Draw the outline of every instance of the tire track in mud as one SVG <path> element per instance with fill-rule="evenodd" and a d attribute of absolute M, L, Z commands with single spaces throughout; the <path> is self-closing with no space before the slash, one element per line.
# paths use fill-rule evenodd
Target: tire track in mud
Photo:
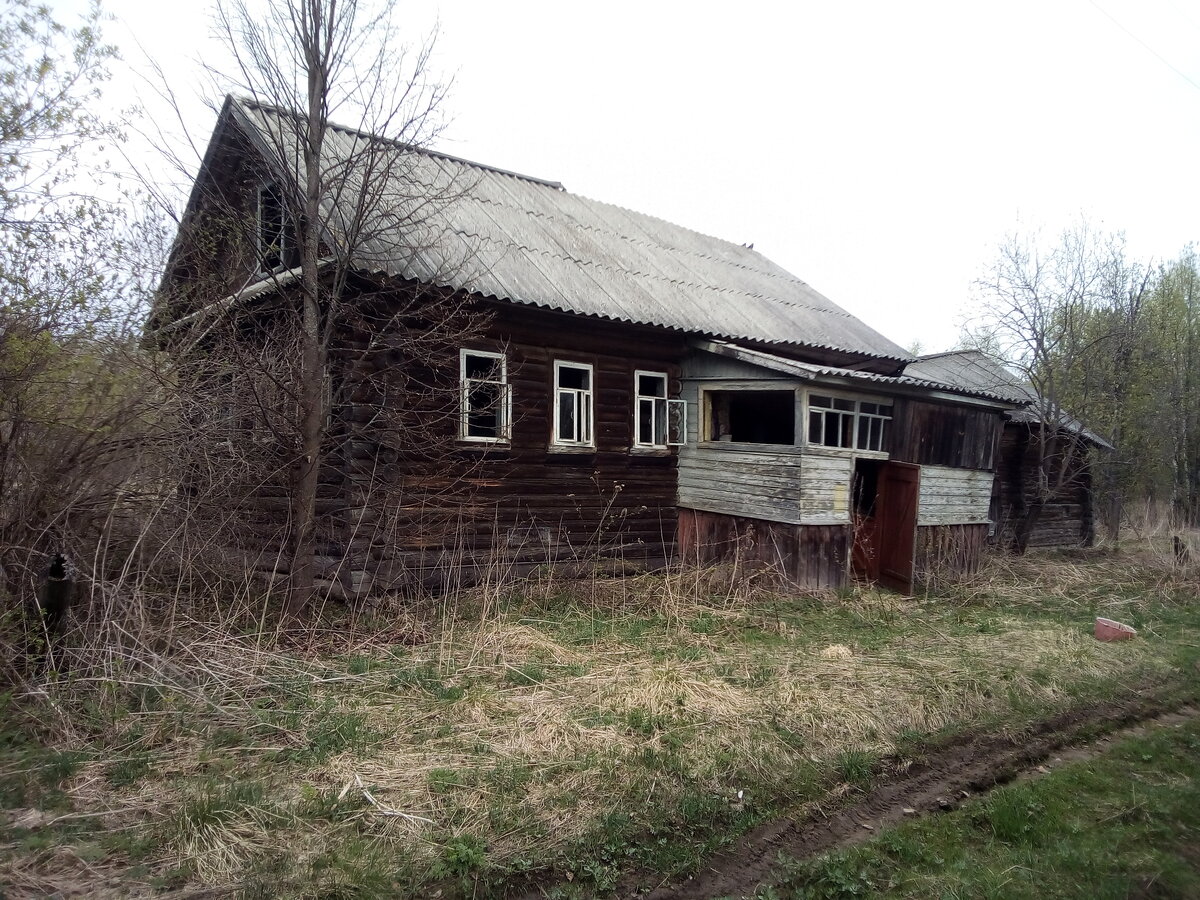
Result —
<path fill-rule="evenodd" d="M 827 814 L 769 822 L 744 835 L 732 848 L 715 856 L 704 869 L 683 882 L 658 885 L 648 892 L 646 876 L 621 883 L 616 896 L 649 900 L 710 900 L 715 897 L 752 895 L 761 884 L 769 883 L 780 854 L 802 861 L 828 851 L 861 843 L 904 819 L 955 808 L 965 799 L 1035 771 L 1037 765 L 1087 736 L 1091 742 L 1061 753 L 1064 763 L 1085 759 L 1102 752 L 1115 739 L 1159 723 L 1179 722 L 1200 714 L 1195 707 L 1173 708 L 1153 699 L 1137 698 L 1114 703 L 1079 707 L 1019 731 L 962 734 L 926 751 L 919 760 L 875 785 L 868 794 Z M 1105 732 L 1099 737 L 1091 737 L 1097 726 Z"/>

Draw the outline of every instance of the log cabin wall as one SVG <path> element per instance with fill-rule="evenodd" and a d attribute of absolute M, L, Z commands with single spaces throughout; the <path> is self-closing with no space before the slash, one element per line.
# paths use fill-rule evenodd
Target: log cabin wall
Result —
<path fill-rule="evenodd" d="M 541 564 L 582 564 L 605 558 L 620 569 L 659 566 L 675 556 L 677 457 L 675 448 L 647 449 L 634 447 L 635 371 L 665 373 L 670 396 L 677 396 L 682 337 L 675 333 L 500 303 L 477 304 L 479 327 L 445 349 L 440 367 L 406 367 L 404 388 L 386 399 L 368 392 L 358 398 L 353 417 L 360 421 L 374 414 L 379 404 L 401 404 L 417 385 L 427 398 L 442 395 L 419 413 L 426 422 L 440 417 L 440 432 L 429 439 L 437 449 L 435 466 L 415 452 L 393 458 L 370 441 L 348 441 L 348 457 L 330 464 L 341 469 L 347 537 L 340 546 L 356 592 L 417 583 L 434 588 L 450 577 L 470 579 L 495 570 L 525 570 Z M 466 442 L 458 435 L 458 350 L 465 349 L 505 354 L 511 401 L 511 436 L 507 442 Z M 594 447 L 554 447 L 555 361 L 591 365 L 594 406 Z M 396 539 L 385 554 L 378 553 L 379 540 L 355 541 L 351 533 L 383 515 L 366 498 L 368 476 L 382 465 L 396 467 L 396 504 L 385 513 L 393 524 L 402 517 Z M 362 334 L 346 339 L 349 353 L 369 338 Z M 365 557 L 370 542 L 375 555 Z"/>
<path fill-rule="evenodd" d="M 1023 423 L 1009 422 L 1005 426 L 1000 440 L 996 476 L 998 518 L 995 530 L 995 540 L 1002 546 L 1011 546 L 1015 539 L 1018 523 L 1039 489 L 1039 457 L 1035 428 Z M 1055 548 L 1091 546 L 1095 539 L 1095 523 L 1092 499 L 1092 482 L 1090 466 L 1085 452 L 1077 452 L 1071 462 L 1068 475 L 1059 491 L 1046 502 L 1030 535 L 1028 546 L 1038 548 Z"/>

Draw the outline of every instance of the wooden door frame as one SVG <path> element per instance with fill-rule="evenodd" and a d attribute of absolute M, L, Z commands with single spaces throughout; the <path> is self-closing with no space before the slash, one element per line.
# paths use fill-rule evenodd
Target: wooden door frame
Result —
<path fill-rule="evenodd" d="M 915 569 L 916 536 L 920 493 L 920 465 L 889 460 L 880 467 L 876 514 L 880 522 L 878 532 L 880 536 L 878 578 L 881 585 L 907 595 L 912 592 Z M 895 485 L 903 483 L 912 487 L 902 495 L 897 495 Z M 889 565 L 898 554 L 901 565 Z M 903 473 L 900 479 L 892 477 Z"/>

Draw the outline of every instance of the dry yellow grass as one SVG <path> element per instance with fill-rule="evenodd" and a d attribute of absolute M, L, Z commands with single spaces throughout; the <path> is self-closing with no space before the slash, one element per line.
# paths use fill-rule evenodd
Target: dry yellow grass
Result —
<path fill-rule="evenodd" d="M 1130 613 L 1147 607 L 1148 560 L 1035 558 L 999 561 L 947 599 L 916 601 L 868 590 L 797 598 L 771 595 L 760 587 L 733 590 L 724 573 L 684 573 L 575 585 L 543 584 L 545 595 L 515 607 L 458 598 L 459 617 L 445 613 L 424 644 L 388 647 L 386 635 L 353 634 L 337 652 L 287 652 L 269 642 L 209 632 L 132 666 L 117 683 L 145 682 L 158 690 L 157 703 L 124 718 L 128 747 L 148 755 L 151 773 L 122 788 L 108 784 L 102 758 L 83 765 L 64 788 L 74 810 L 124 810 L 128 821 L 171 820 L 161 858 L 187 864 L 202 883 L 226 884 L 254 860 L 284 847 L 298 865 L 335 846 L 346 823 L 418 863 L 430 865 L 450 837 L 467 833 L 485 839 L 491 864 L 553 857 L 618 808 L 635 816 L 696 789 L 719 798 L 773 790 L 796 765 L 828 764 L 847 749 L 889 753 L 901 738 L 1005 714 L 1015 701 L 1052 707 L 1069 701 L 1075 683 L 1166 677 L 1170 670 L 1153 632 L 1125 644 L 1100 644 L 1089 637 L 1091 609 Z M 216 817 L 189 812 L 200 784 L 211 787 L 214 758 L 222 763 L 217 783 L 253 779 L 271 785 L 260 805 Z M 38 707 L 65 747 L 87 747 L 92 738 L 69 724 L 65 704 Z M 322 755 L 312 749 L 319 730 L 352 725 L 370 736 Z M 341 796 L 343 815 L 321 817 L 308 807 Z M 1164 591 L 1189 584 L 1195 573 L 1174 571 L 1163 576 Z M 213 744 L 216 728 L 245 734 L 244 742 Z"/>

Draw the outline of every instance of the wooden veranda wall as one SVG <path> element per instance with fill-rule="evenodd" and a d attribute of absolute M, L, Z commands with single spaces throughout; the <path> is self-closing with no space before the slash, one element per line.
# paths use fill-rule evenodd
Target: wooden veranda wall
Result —
<path fill-rule="evenodd" d="M 850 529 L 848 525 L 796 525 L 738 516 L 704 512 L 685 508 L 678 511 L 678 547 L 681 558 L 686 562 L 698 564 L 735 564 L 746 567 L 747 571 L 774 571 L 794 585 L 807 588 L 838 588 L 847 582 L 847 565 L 850 549 Z"/>

